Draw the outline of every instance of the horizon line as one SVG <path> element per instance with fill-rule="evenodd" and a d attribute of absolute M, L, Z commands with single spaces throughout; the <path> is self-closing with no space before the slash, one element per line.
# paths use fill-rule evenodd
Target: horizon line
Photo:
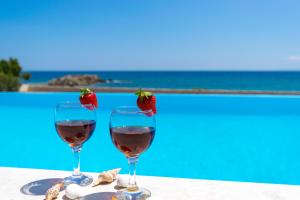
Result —
<path fill-rule="evenodd" d="M 21 70 L 24 72 L 300 72 L 300 69 L 286 69 L 282 70 L 280 69 L 260 70 L 254 69 L 256 70 L 240 70 L 242 69 L 236 70 L 228 70 L 222 69 L 218 70 L 212 69 L 214 70 L 91 70 L 93 69 L 85 70 L 77 70 L 54 70 L 50 69 L 40 70 L 31 69 L 33 70 Z"/>

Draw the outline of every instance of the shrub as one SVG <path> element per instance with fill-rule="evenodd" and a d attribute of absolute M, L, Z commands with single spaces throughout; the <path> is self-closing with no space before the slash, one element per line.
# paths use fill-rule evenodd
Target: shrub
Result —
<path fill-rule="evenodd" d="M 31 74 L 29 73 L 24 73 L 23 72 L 22 77 L 24 80 L 29 80 L 31 78 Z"/>
<path fill-rule="evenodd" d="M 14 58 L 10 58 L 9 60 L 0 60 L 0 72 L 4 73 L 5 74 L 10 74 L 16 77 L 19 77 L 20 75 L 20 73 L 22 69 L 20 65 L 19 64 L 18 60 Z"/>
<path fill-rule="evenodd" d="M 8 61 L 10 68 L 10 73 L 14 76 L 19 77 L 22 69 L 20 65 L 19 64 L 18 60 L 14 58 L 10 58 Z"/>
<path fill-rule="evenodd" d="M 19 78 L 14 76 L 11 74 L 5 74 L 2 72 L 0 72 L 0 91 L 18 91 L 18 90 L 20 86 Z"/>
<path fill-rule="evenodd" d="M 10 58 L 7 60 L 3 60 L 5 59 L 0 60 L 0 91 L 16 91 L 19 89 L 20 85 L 20 84 L 19 80 L 22 69 L 17 59 L 15 58 Z M 27 73 L 26 72 L 23 76 L 25 80 L 28 80 L 29 79 L 31 75 Z"/>

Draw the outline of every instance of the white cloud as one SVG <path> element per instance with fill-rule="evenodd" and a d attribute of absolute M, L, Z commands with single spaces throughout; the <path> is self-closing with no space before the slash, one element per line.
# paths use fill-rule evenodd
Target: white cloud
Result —
<path fill-rule="evenodd" d="M 294 56 L 289 56 L 288 59 L 290 61 L 300 61 L 300 55 L 298 56 L 292 55 Z"/>

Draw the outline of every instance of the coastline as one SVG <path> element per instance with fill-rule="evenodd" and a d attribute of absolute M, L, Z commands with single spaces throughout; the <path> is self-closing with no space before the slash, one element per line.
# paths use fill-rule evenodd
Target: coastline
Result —
<path fill-rule="evenodd" d="M 242 90 L 234 90 L 200 89 L 178 89 L 156 88 L 147 88 L 147 90 L 155 93 L 176 94 L 237 94 L 254 95 L 252 94 L 259 95 L 300 95 L 300 91 L 264 91 Z M 51 86 L 44 84 L 22 84 L 18 92 L 78 92 L 82 87 L 59 86 Z M 91 87 L 95 92 L 110 93 L 131 93 L 135 92 L 138 88 L 111 87 L 110 87 Z"/>

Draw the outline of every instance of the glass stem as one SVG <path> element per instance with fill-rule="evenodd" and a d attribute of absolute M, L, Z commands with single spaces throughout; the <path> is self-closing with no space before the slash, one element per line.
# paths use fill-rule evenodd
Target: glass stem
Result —
<path fill-rule="evenodd" d="M 73 163 L 73 174 L 71 175 L 75 176 L 79 176 L 81 174 L 80 169 L 80 156 L 81 146 L 75 146 L 77 147 L 72 147 L 73 155 L 74 156 Z"/>
<path fill-rule="evenodd" d="M 138 187 L 136 183 L 136 166 L 138 159 L 138 157 L 128 157 L 129 171 L 129 182 L 127 188 L 128 190 L 133 191 L 138 189 Z"/>

